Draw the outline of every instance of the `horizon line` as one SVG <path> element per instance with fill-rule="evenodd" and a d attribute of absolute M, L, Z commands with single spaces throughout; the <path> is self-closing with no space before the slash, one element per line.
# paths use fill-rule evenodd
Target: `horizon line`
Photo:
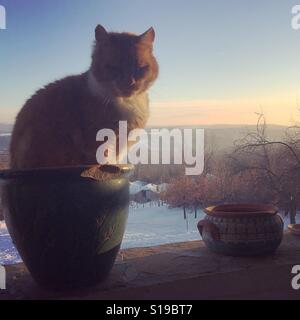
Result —
<path fill-rule="evenodd" d="M 159 125 L 155 126 L 151 124 L 152 125 L 146 125 L 145 129 L 146 128 L 157 128 L 170 127 L 174 128 L 179 127 L 194 127 L 201 126 L 205 127 L 214 126 L 221 126 L 226 127 L 230 126 L 234 127 L 247 126 L 257 126 L 257 124 L 255 123 L 247 123 L 249 124 L 241 123 L 213 123 L 209 124 L 185 124 L 175 125 L 169 124 Z M 273 126 L 286 127 L 290 127 L 290 125 L 279 124 L 273 123 L 266 123 L 266 126 Z M 14 123 L 8 122 L 0 122 L 0 126 L 3 125 L 10 126 L 14 126 Z"/>

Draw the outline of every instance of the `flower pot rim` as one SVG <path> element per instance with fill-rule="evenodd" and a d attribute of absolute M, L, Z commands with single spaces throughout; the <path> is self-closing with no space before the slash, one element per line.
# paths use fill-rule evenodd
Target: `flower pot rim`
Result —
<path fill-rule="evenodd" d="M 84 177 L 93 178 L 96 180 L 101 180 L 101 178 L 94 177 L 91 173 L 97 172 L 105 174 L 107 179 L 108 177 L 112 178 L 110 179 L 123 177 L 130 175 L 134 168 L 134 166 L 130 164 L 122 165 L 110 165 L 83 165 L 75 166 L 53 167 L 29 168 L 30 169 L 11 170 L 13 169 L 0 170 L 0 180 L 23 179 L 33 179 L 31 178 L 43 179 L 52 177 Z"/>
<path fill-rule="evenodd" d="M 204 209 L 204 212 L 208 215 L 217 217 L 228 218 L 252 217 L 263 216 L 272 216 L 278 214 L 278 208 L 272 205 L 264 204 L 226 204 L 222 205 L 212 206 Z"/>

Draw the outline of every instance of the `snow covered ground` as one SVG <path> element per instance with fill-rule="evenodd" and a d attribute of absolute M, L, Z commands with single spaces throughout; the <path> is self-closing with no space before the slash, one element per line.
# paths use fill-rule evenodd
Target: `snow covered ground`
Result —
<path fill-rule="evenodd" d="M 148 203 L 144 205 L 139 204 L 138 207 L 131 207 L 127 224 L 126 231 L 122 244 L 122 248 L 141 247 L 150 246 L 185 241 L 198 240 L 200 236 L 197 227 L 197 222 L 204 217 L 204 213 L 199 211 L 196 220 L 194 216 L 194 213 L 188 214 L 188 219 L 184 221 L 183 210 L 181 209 L 169 209 L 165 206 L 158 207 L 153 205 L 153 203 Z"/>
<path fill-rule="evenodd" d="M 129 217 L 124 238 L 122 244 L 122 248 L 141 247 L 158 245 L 168 243 L 197 240 L 200 238 L 196 225 L 199 220 L 203 218 L 204 214 L 203 212 L 199 211 L 196 220 L 193 213 L 188 214 L 188 219 L 184 220 L 182 209 L 170 209 L 165 206 L 158 207 L 158 206 L 151 203 L 143 205 L 135 205 L 130 207 Z M 7 230 L 4 222 L 0 222 L 0 264 L 11 264 L 21 262 L 21 260 L 12 242 Z M 289 224 L 288 219 L 285 219 L 286 226 Z M 298 214 L 298 223 L 300 223 L 300 218 Z"/>
<path fill-rule="evenodd" d="M 17 251 L 13 245 L 5 224 L 4 222 L 0 222 L 0 264 L 11 264 L 21 262 L 21 258 L 19 256 Z"/>

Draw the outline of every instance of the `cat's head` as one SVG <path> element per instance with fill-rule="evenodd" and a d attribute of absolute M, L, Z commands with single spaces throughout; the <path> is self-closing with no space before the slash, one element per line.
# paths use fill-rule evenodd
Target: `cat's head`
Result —
<path fill-rule="evenodd" d="M 153 44 L 155 36 L 155 30 L 151 28 L 141 35 L 136 35 L 128 33 L 108 33 L 102 26 L 98 25 L 95 30 L 95 39 L 96 37 L 95 47 L 92 58 L 92 71 L 97 80 L 114 96 L 125 97 L 129 97 L 135 94 L 141 93 L 147 90 L 151 86 L 158 76 L 158 64 L 153 54 Z"/>

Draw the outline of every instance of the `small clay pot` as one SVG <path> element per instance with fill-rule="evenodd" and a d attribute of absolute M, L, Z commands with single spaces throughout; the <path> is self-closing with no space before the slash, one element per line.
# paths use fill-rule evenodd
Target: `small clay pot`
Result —
<path fill-rule="evenodd" d="M 269 254 L 275 251 L 281 243 L 283 235 L 284 224 L 279 214 L 277 208 L 269 205 L 234 204 L 232 205 L 223 205 L 211 207 L 205 209 L 206 217 L 198 223 L 198 228 L 204 242 L 209 249 L 216 253 L 233 256 L 243 256 L 264 255 Z"/>
<path fill-rule="evenodd" d="M 0 171 L 0 177 L 2 184 L 2 196 L 5 220 L 10 234 L 17 249 L 32 276 L 41 286 L 52 289 L 66 289 L 94 285 L 103 280 L 107 277 L 113 265 L 121 244 L 125 229 L 128 214 L 129 198 L 129 181 L 128 176 L 133 166 L 112 166 L 90 167 L 77 167 L 38 169 L 15 171 Z"/>

